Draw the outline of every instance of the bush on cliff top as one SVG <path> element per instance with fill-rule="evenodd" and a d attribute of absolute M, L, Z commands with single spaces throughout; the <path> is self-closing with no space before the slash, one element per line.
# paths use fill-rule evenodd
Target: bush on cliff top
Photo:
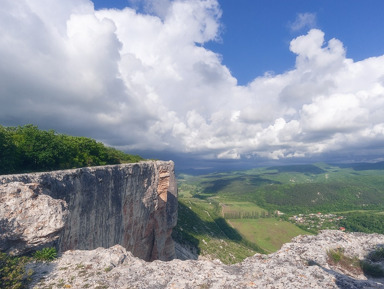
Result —
<path fill-rule="evenodd" d="M 26 270 L 26 265 L 34 261 L 43 262 L 48 262 L 52 261 L 57 258 L 57 253 L 56 248 L 50 247 L 34 252 L 31 257 L 25 256 L 16 257 L 18 256 L 11 256 L 5 253 L 0 252 L 0 288 L 21 289 L 25 288 L 29 288 L 28 284 L 31 282 L 31 278 L 34 273 L 31 269 Z"/>
<path fill-rule="evenodd" d="M 27 288 L 28 278 L 28 274 L 26 274 L 25 269 L 26 264 L 31 260 L 27 257 L 12 257 L 5 253 L 0 252 L 0 288 L 11 288 L 16 289 L 23 288 Z"/>
<path fill-rule="evenodd" d="M 34 252 L 33 257 L 35 259 L 39 261 L 51 261 L 57 258 L 57 252 L 55 248 L 53 247 L 47 247 L 49 248 L 44 248 L 41 250 Z"/>
<path fill-rule="evenodd" d="M 360 260 L 356 257 L 349 257 L 344 254 L 344 249 L 340 248 L 336 248 L 327 251 L 328 261 L 331 265 L 337 265 L 352 273 L 357 274 L 363 273 L 368 276 L 379 278 L 384 278 L 384 270 L 382 266 L 378 263 L 384 260 L 383 248 L 379 248 L 368 255 L 366 260 Z"/>
<path fill-rule="evenodd" d="M 14 127 L 5 127 L 0 125 L 0 174 L 5 174 L 26 172 L 76 168 L 88 166 L 115 164 L 130 162 L 137 162 L 144 159 L 139 156 L 127 154 L 105 145 L 90 138 L 82 137 L 76 137 L 63 134 L 59 134 L 52 130 L 47 131 L 39 130 L 37 126 L 29 125 Z"/>

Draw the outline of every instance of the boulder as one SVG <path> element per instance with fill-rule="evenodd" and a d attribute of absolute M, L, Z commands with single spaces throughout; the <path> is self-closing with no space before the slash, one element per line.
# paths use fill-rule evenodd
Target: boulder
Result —
<path fill-rule="evenodd" d="M 30 250 L 49 245 L 57 241 L 66 223 L 68 215 L 67 203 L 63 200 L 55 199 L 44 193 L 42 187 L 36 183 L 25 184 L 20 182 L 12 182 L 12 183 L 0 185 L 0 250 L 8 252 L 13 255 L 23 254 Z"/>

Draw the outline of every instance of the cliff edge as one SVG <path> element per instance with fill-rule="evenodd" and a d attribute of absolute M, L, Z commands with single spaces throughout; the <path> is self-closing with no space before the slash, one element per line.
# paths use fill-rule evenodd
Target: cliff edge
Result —
<path fill-rule="evenodd" d="M 225 265 L 219 261 L 199 260 L 191 260 L 183 261 L 176 259 L 169 262 L 155 261 L 149 263 L 134 257 L 122 247 L 117 245 L 108 249 L 99 248 L 91 251 L 67 251 L 58 259 L 50 263 L 33 263 L 30 268 L 35 272 L 34 281 L 30 288 L 59 288 L 58 283 L 64 288 L 205 288 L 219 289 L 246 288 L 299 289 L 317 288 L 342 289 L 384 288 L 384 280 L 366 276 L 361 272 L 345 269 L 331 263 L 327 260 L 327 251 L 331 249 L 342 248 L 348 256 L 364 259 L 371 251 L 382 247 L 384 243 L 384 235 L 356 233 L 345 233 L 338 231 L 322 231 L 318 236 L 307 235 L 299 236 L 286 244 L 278 251 L 268 255 L 257 254 L 236 265 Z"/>
<path fill-rule="evenodd" d="M 135 256 L 147 261 L 158 260 L 171 260 L 176 256 L 171 233 L 177 221 L 177 187 L 173 161 L 148 161 L 138 163 L 84 168 L 49 172 L 0 176 L 0 250 L 17 255 L 46 246 L 56 246 L 60 252 L 71 250 L 89 250 L 101 247 L 107 248 L 119 244 Z"/>

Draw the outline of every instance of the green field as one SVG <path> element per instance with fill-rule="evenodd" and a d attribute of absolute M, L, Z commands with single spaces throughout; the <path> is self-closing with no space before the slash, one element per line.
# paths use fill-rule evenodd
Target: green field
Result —
<path fill-rule="evenodd" d="M 201 255 L 219 259 L 226 263 L 234 263 L 257 252 L 274 252 L 294 237 L 301 234 L 315 233 L 321 229 L 345 227 L 346 231 L 355 231 L 384 233 L 384 162 L 373 164 L 354 164 L 350 165 L 320 164 L 259 168 L 250 170 L 194 176 L 182 174 L 178 175 L 180 208 L 178 225 L 175 230 L 175 238 L 180 242 L 186 242 L 197 249 Z"/>
<path fill-rule="evenodd" d="M 260 218 L 258 219 L 240 219 L 228 220 L 229 224 L 231 224 L 242 235 L 248 240 L 256 244 L 260 247 L 265 251 L 269 253 L 274 252 L 281 248 L 284 243 L 290 242 L 293 237 L 304 234 L 308 234 L 309 233 L 299 228 L 293 224 L 289 222 L 274 218 Z"/>

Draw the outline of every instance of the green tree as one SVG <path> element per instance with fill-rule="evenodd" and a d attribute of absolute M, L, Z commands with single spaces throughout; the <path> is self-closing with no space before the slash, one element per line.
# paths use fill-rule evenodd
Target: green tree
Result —
<path fill-rule="evenodd" d="M 76 168 L 80 167 L 122 163 L 127 162 L 136 162 L 142 160 L 141 156 L 127 154 L 113 148 L 107 147 L 102 143 L 90 138 L 84 137 L 76 137 L 62 134 L 58 134 L 53 130 L 45 131 L 39 130 L 37 126 L 29 125 L 14 127 L 6 127 L 0 126 L 0 174 L 34 171 L 42 171 L 60 169 Z"/>
<path fill-rule="evenodd" d="M 0 125 L 0 174 L 2 174 L 8 172 L 15 172 L 17 168 L 17 151 L 16 147 L 13 142 L 11 135 L 4 127 Z"/>

